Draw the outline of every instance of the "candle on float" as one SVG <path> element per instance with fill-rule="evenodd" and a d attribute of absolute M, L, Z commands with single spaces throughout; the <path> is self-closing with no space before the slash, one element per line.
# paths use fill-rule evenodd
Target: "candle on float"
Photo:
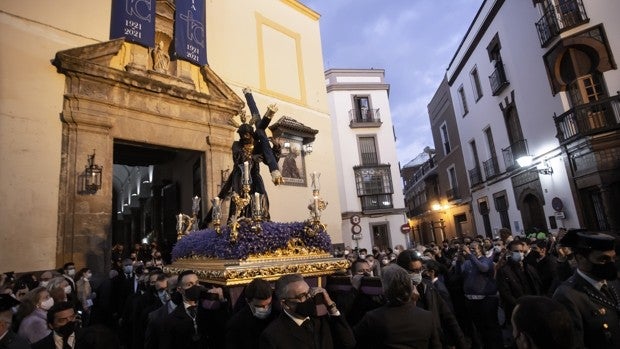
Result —
<path fill-rule="evenodd" d="M 260 194 L 261 193 L 256 192 L 254 195 L 255 209 L 257 213 L 259 213 L 261 209 Z"/>
<path fill-rule="evenodd" d="M 319 215 L 319 200 L 318 196 L 315 196 L 314 199 L 314 208 L 315 216 L 318 217 Z"/>
<path fill-rule="evenodd" d="M 196 196 L 195 196 L 192 201 L 192 212 L 197 213 L 199 210 L 200 197 Z"/>
<path fill-rule="evenodd" d="M 248 184 L 249 182 L 249 164 L 246 160 L 243 164 L 243 174 L 244 184 Z"/>
<path fill-rule="evenodd" d="M 177 229 L 178 231 L 182 230 L 183 224 L 183 214 L 179 213 L 176 217 L 177 217 Z"/>
<path fill-rule="evenodd" d="M 214 205 L 215 207 L 219 207 L 220 205 L 220 198 L 216 196 L 214 199 Z"/>

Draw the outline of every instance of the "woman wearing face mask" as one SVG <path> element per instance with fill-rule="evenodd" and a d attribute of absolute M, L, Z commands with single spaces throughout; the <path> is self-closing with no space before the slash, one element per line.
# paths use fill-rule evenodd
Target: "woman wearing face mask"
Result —
<path fill-rule="evenodd" d="M 85 326 L 89 324 L 90 311 L 93 304 L 93 299 L 95 298 L 95 294 L 92 291 L 90 280 L 92 277 L 92 271 L 88 268 L 81 268 L 75 276 L 77 293 L 77 297 L 80 305 L 83 312 L 82 317 L 82 322 Z"/>
<path fill-rule="evenodd" d="M 47 287 L 46 287 L 48 291 L 54 300 L 55 303 L 59 303 L 68 300 L 68 296 L 72 291 L 71 287 L 64 277 L 61 276 L 51 279 Z"/>
<path fill-rule="evenodd" d="M 26 339 L 31 343 L 35 343 L 50 334 L 51 331 L 47 325 L 46 317 L 48 311 L 54 303 L 54 301 L 45 287 L 38 287 L 27 293 L 27 294 L 22 301 L 17 316 L 24 319 L 19 324 L 18 335 Z"/>

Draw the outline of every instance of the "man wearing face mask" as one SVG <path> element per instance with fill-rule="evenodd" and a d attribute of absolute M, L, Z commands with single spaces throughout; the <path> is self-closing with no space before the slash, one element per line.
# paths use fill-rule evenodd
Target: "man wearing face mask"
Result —
<path fill-rule="evenodd" d="M 244 288 L 244 297 L 247 303 L 244 307 L 234 314 L 228 322 L 226 332 L 226 349 L 259 349 L 259 338 L 264 329 L 269 325 L 271 321 L 277 317 L 279 313 L 274 311 L 272 305 L 272 291 L 269 282 L 259 278 L 255 278 Z"/>
<path fill-rule="evenodd" d="M 74 277 L 76 273 L 76 270 L 75 265 L 73 262 L 69 262 L 64 264 L 63 269 L 63 273 L 62 275 L 67 281 L 71 287 L 71 292 L 73 295 L 76 291 L 76 287 Z"/>
<path fill-rule="evenodd" d="M 182 297 L 177 289 L 178 275 L 172 275 L 167 280 L 168 285 L 166 290 L 158 290 L 158 296 L 162 302 L 167 299 L 163 305 L 157 309 L 149 313 L 148 316 L 144 337 L 144 349 L 160 349 L 160 337 L 165 319 L 183 302 Z"/>
<path fill-rule="evenodd" d="M 431 280 L 421 277 L 424 270 L 422 258 L 413 250 L 405 250 L 398 255 L 397 260 L 398 265 L 410 273 L 411 279 L 419 294 L 419 299 L 415 304 L 421 308 L 430 311 L 433 315 L 433 321 L 441 326 L 439 328 L 441 341 L 444 346 L 454 346 L 457 348 L 465 348 L 466 346 L 464 335 L 450 307 L 443 299 L 432 284 Z"/>
<path fill-rule="evenodd" d="M 524 245 L 522 241 L 518 240 L 513 240 L 508 245 L 508 261 L 496 273 L 497 286 L 502 302 L 505 313 L 506 319 L 510 319 L 514 308 L 519 298 L 526 295 L 541 295 L 541 281 L 534 267 L 524 262 Z"/>
<path fill-rule="evenodd" d="M 221 288 L 213 288 L 208 290 L 199 283 L 198 276 L 192 270 L 186 270 L 179 274 L 177 289 L 182 297 L 182 302 L 165 319 L 162 328 L 160 347 L 164 349 L 199 348 L 224 348 L 225 324 L 228 318 L 228 308 Z M 208 301 L 211 294 L 217 301 Z M 212 302 L 219 302 L 216 307 Z"/>
<path fill-rule="evenodd" d="M 479 338 L 485 348 L 502 348 L 504 344 L 502 336 L 501 328 L 498 322 L 498 315 L 499 299 L 497 295 L 497 285 L 494 276 L 494 266 L 492 260 L 484 256 L 480 243 L 475 241 L 469 246 L 462 246 L 458 252 L 456 266 L 455 270 L 457 275 L 461 276 L 463 280 L 463 291 L 465 298 L 465 304 L 467 313 L 471 318 L 471 322 L 475 327 L 475 332 L 471 333 L 473 339 Z"/>
<path fill-rule="evenodd" d="M 291 348 L 300 349 L 314 349 L 351 348 L 355 347 L 355 340 L 352 330 L 324 289 L 319 287 L 311 289 L 304 279 L 300 274 L 289 274 L 281 277 L 276 283 L 276 294 L 283 312 L 275 319 L 271 323 L 261 334 L 259 348 L 264 349 L 287 349 Z M 321 297 L 329 315 L 317 316 L 317 297 Z"/>
<path fill-rule="evenodd" d="M 614 264 L 616 258 L 615 245 L 615 239 L 609 235 L 598 233 L 590 233 L 586 231 L 569 230 L 561 241 L 562 245 L 573 249 L 577 265 L 575 273 L 558 288 L 553 295 L 553 299 L 564 305 L 568 311 L 572 321 L 574 337 L 578 348 L 620 348 L 620 284 L 617 280 L 618 271 Z"/>
<path fill-rule="evenodd" d="M 76 332 L 78 328 L 78 324 L 76 321 L 76 314 L 73 305 L 68 302 L 61 302 L 53 305 L 47 312 L 47 322 L 49 327 L 52 331 L 49 335 L 37 342 L 32 344 L 32 349 L 55 349 L 59 348 L 66 349 L 70 349 L 74 348 L 75 342 Z"/>
<path fill-rule="evenodd" d="M 132 333 L 133 348 L 142 348 L 143 346 L 145 336 L 145 332 L 147 324 L 148 314 L 162 306 L 167 301 L 166 296 L 168 295 L 166 291 L 167 285 L 167 277 L 159 270 L 154 270 L 149 273 L 147 277 L 148 285 L 144 293 L 133 299 L 133 303 L 131 307 L 132 314 L 131 317 L 133 326 L 132 327 L 133 335 Z"/>

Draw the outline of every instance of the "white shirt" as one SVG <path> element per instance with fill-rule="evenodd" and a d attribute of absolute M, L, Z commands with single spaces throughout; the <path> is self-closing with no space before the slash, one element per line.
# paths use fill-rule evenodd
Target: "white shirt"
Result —
<path fill-rule="evenodd" d="M 54 331 L 53 336 L 53 337 L 56 349 L 63 349 L 63 338 L 60 336 L 55 332 Z M 75 348 L 75 333 L 73 333 L 69 336 L 68 341 L 68 343 L 71 348 Z"/>

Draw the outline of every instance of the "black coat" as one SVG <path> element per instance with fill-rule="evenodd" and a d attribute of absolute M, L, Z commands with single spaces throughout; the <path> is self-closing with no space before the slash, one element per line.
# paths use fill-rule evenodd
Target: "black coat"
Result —
<path fill-rule="evenodd" d="M 31 348 L 27 340 L 19 336 L 13 332 L 9 330 L 6 334 L 0 341 L 0 349 L 27 349 Z"/>
<path fill-rule="evenodd" d="M 453 312 L 448 303 L 446 303 L 428 279 L 422 279 L 422 282 L 416 286 L 420 295 L 417 306 L 422 308 L 431 312 L 433 316 L 433 321 L 439 325 L 439 332 L 442 342 L 449 346 L 455 346 L 458 348 L 462 348 L 466 347 L 465 338 L 463 333 Z"/>
<path fill-rule="evenodd" d="M 163 326 L 165 319 L 169 316 L 168 308 L 169 304 L 166 304 L 153 311 L 148 314 L 148 318 L 144 335 L 144 349 L 156 349 L 160 348 L 160 337 L 163 330 Z"/>
<path fill-rule="evenodd" d="M 442 347 L 439 337 L 438 326 L 431 312 L 421 309 L 411 302 L 399 306 L 392 306 L 386 305 L 368 312 L 354 328 L 354 333 L 359 349 L 368 348 L 417 348 L 421 349 L 428 348 L 434 348 L 438 349 Z"/>
<path fill-rule="evenodd" d="M 261 334 L 265 329 L 278 315 L 273 309 L 271 315 L 265 319 L 257 319 L 252 313 L 249 305 L 246 305 L 232 316 L 227 325 L 226 332 L 226 349 L 248 349 L 259 348 L 259 338 Z"/>
<path fill-rule="evenodd" d="M 167 316 L 163 323 L 160 344 L 159 348 L 165 349 L 198 348 L 203 349 L 210 348 L 215 349 L 224 347 L 224 330 L 228 317 L 227 309 L 223 307 L 218 308 L 214 310 L 206 310 L 198 305 L 196 320 L 199 337 L 195 336 L 194 326 L 192 320 L 187 313 L 183 304 L 179 304 L 174 311 Z"/>
<path fill-rule="evenodd" d="M 541 281 L 534 267 L 526 263 L 523 263 L 523 271 L 519 273 L 518 266 L 511 262 L 508 262 L 498 270 L 496 277 L 498 290 L 502 301 L 502 305 L 506 315 L 506 319 L 510 319 L 517 300 L 524 295 L 541 295 Z"/>
<path fill-rule="evenodd" d="M 262 349 L 329 349 L 336 348 L 340 349 L 355 348 L 355 340 L 352 330 L 346 321 L 343 316 L 324 316 L 311 319 L 313 323 L 314 329 L 313 333 L 309 332 L 304 326 L 298 326 L 286 313 L 282 312 L 261 334 L 259 347 Z"/>
<path fill-rule="evenodd" d="M 51 333 L 42 339 L 32 344 L 31 343 L 31 348 L 34 349 L 55 349 L 55 344 L 53 334 L 54 336 L 54 332 L 52 331 Z"/>
<path fill-rule="evenodd" d="M 618 303 L 620 296 L 620 281 L 607 282 L 611 293 L 615 294 L 615 300 L 610 301 L 587 281 L 576 272 L 570 278 L 560 285 L 554 294 L 553 299 L 564 305 L 567 309 L 571 317 L 577 348 L 605 349 L 620 348 L 620 312 Z"/>

